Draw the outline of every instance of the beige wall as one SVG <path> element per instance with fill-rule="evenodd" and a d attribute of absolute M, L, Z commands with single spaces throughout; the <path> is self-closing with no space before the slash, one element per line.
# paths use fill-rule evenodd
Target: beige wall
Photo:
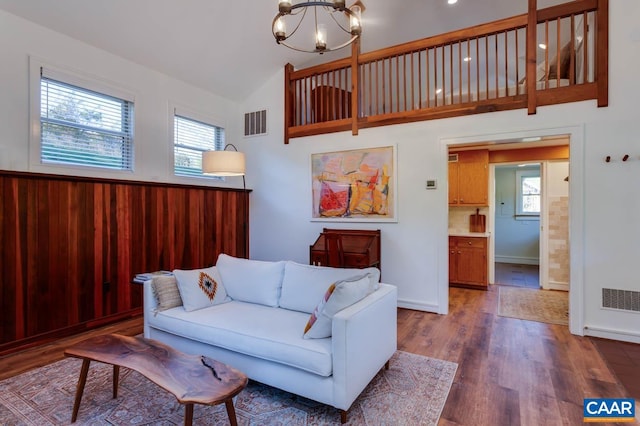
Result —
<path fill-rule="evenodd" d="M 548 197 L 547 200 L 549 204 L 548 241 L 548 253 L 549 283 L 553 285 L 569 285 L 569 199 L 568 195 L 563 197 Z"/>

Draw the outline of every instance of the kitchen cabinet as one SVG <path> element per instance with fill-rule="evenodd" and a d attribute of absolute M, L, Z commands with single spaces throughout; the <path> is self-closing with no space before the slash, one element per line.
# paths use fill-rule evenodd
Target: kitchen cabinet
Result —
<path fill-rule="evenodd" d="M 487 237 L 471 237 L 449 236 L 449 281 L 451 286 L 457 286 L 475 288 L 486 290 L 488 285 L 487 274 Z"/>
<path fill-rule="evenodd" d="M 475 150 L 467 151 L 453 152 L 449 154 L 448 171 L 449 195 L 449 206 L 488 206 L 488 176 L 489 154 L 489 150 Z"/>

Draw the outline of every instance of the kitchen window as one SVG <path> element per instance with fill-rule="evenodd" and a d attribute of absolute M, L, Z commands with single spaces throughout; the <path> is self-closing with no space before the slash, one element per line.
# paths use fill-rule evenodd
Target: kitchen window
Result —
<path fill-rule="evenodd" d="M 516 218 L 539 218 L 541 209 L 541 181 L 539 168 L 535 170 L 520 170 L 516 172 Z"/>

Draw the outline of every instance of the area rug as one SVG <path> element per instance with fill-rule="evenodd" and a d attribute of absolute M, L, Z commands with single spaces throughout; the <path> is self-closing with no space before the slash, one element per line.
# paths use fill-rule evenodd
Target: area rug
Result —
<path fill-rule="evenodd" d="M 391 359 L 389 370 L 382 370 L 366 388 L 354 403 L 348 413 L 348 425 L 437 425 L 457 368 L 455 363 L 397 351 Z M 93 362 L 91 365 L 76 424 L 83 425 L 183 425 L 184 408 L 173 396 L 134 371 L 121 369 L 118 399 L 112 399 L 112 366 Z M 81 360 L 69 358 L 0 382 L 0 425 L 69 425 Z M 239 425 L 340 425 L 340 416 L 336 409 L 250 380 L 249 385 L 234 400 Z M 196 405 L 194 411 L 194 425 L 227 425 L 228 421 L 225 405 L 213 406 Z"/>
<path fill-rule="evenodd" d="M 554 324 L 568 325 L 568 293 L 563 291 L 543 290 L 501 286 L 499 292 L 498 315 L 501 316 Z"/>

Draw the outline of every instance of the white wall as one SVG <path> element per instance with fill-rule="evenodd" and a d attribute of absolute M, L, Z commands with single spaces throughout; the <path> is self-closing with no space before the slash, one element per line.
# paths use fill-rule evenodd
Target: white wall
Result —
<path fill-rule="evenodd" d="M 540 225 L 539 218 L 516 218 L 516 170 L 540 170 L 539 165 L 524 168 L 515 166 L 495 166 L 495 185 L 496 195 L 494 239 L 495 245 L 495 262 L 528 264 L 535 265 L 539 264 L 540 241 Z"/>
<path fill-rule="evenodd" d="M 548 161 L 546 169 L 546 174 L 544 178 L 546 181 L 545 188 L 547 192 L 546 197 L 565 197 L 569 195 L 569 181 L 564 179 L 569 176 L 570 170 L 570 166 L 568 161 Z"/>
<path fill-rule="evenodd" d="M 0 10 L 0 55 L 2 63 L 0 69 L 0 169 L 151 181 L 189 183 L 208 185 L 226 185 L 218 181 L 201 178 L 175 178 L 170 160 L 172 149 L 169 127 L 171 116 L 169 109 L 170 103 L 195 111 L 226 128 L 228 135 L 236 135 L 239 131 L 239 105 L 177 80 L 88 45 L 79 41 L 41 27 Z M 46 63 L 126 91 L 135 96 L 135 137 L 134 141 L 135 159 L 134 172 L 99 171 L 95 169 L 78 168 L 72 169 L 29 163 L 29 61 L 31 56 Z M 237 186 L 239 182 L 230 180 L 227 184 Z"/>
<path fill-rule="evenodd" d="M 361 130 L 359 136 L 353 138 L 349 132 L 293 139 L 289 145 L 283 145 L 283 73 L 275 75 L 243 105 L 243 112 L 266 106 L 269 111 L 270 135 L 246 140 L 244 146 L 249 158 L 248 186 L 252 187 L 251 237 L 252 257 L 263 259 L 291 259 L 308 262 L 308 249 L 325 223 L 310 222 L 309 159 L 311 153 L 391 144 L 398 144 L 398 223 L 339 223 L 334 226 L 347 227 L 378 228 L 382 229 L 382 267 L 383 281 L 398 285 L 400 305 L 447 313 L 447 171 L 446 144 L 495 139 L 517 135 L 554 134 L 554 128 L 577 129 L 571 142 L 571 256 L 571 300 L 572 332 L 577 333 L 602 334 L 615 338 L 640 341 L 640 314 L 601 309 L 601 287 L 640 291 L 637 256 L 640 251 L 640 150 L 637 134 L 637 103 L 640 93 L 637 71 L 640 67 L 640 36 L 636 26 L 640 16 L 640 5 L 636 2 L 610 2 L 610 43 L 609 108 L 597 108 L 595 101 L 540 107 L 536 115 L 528 116 L 525 110 L 502 112 Z M 631 155 L 631 161 L 604 163 L 607 154 L 619 160 L 625 152 Z M 438 190 L 424 190 L 424 180 L 432 178 L 438 179 Z"/>

